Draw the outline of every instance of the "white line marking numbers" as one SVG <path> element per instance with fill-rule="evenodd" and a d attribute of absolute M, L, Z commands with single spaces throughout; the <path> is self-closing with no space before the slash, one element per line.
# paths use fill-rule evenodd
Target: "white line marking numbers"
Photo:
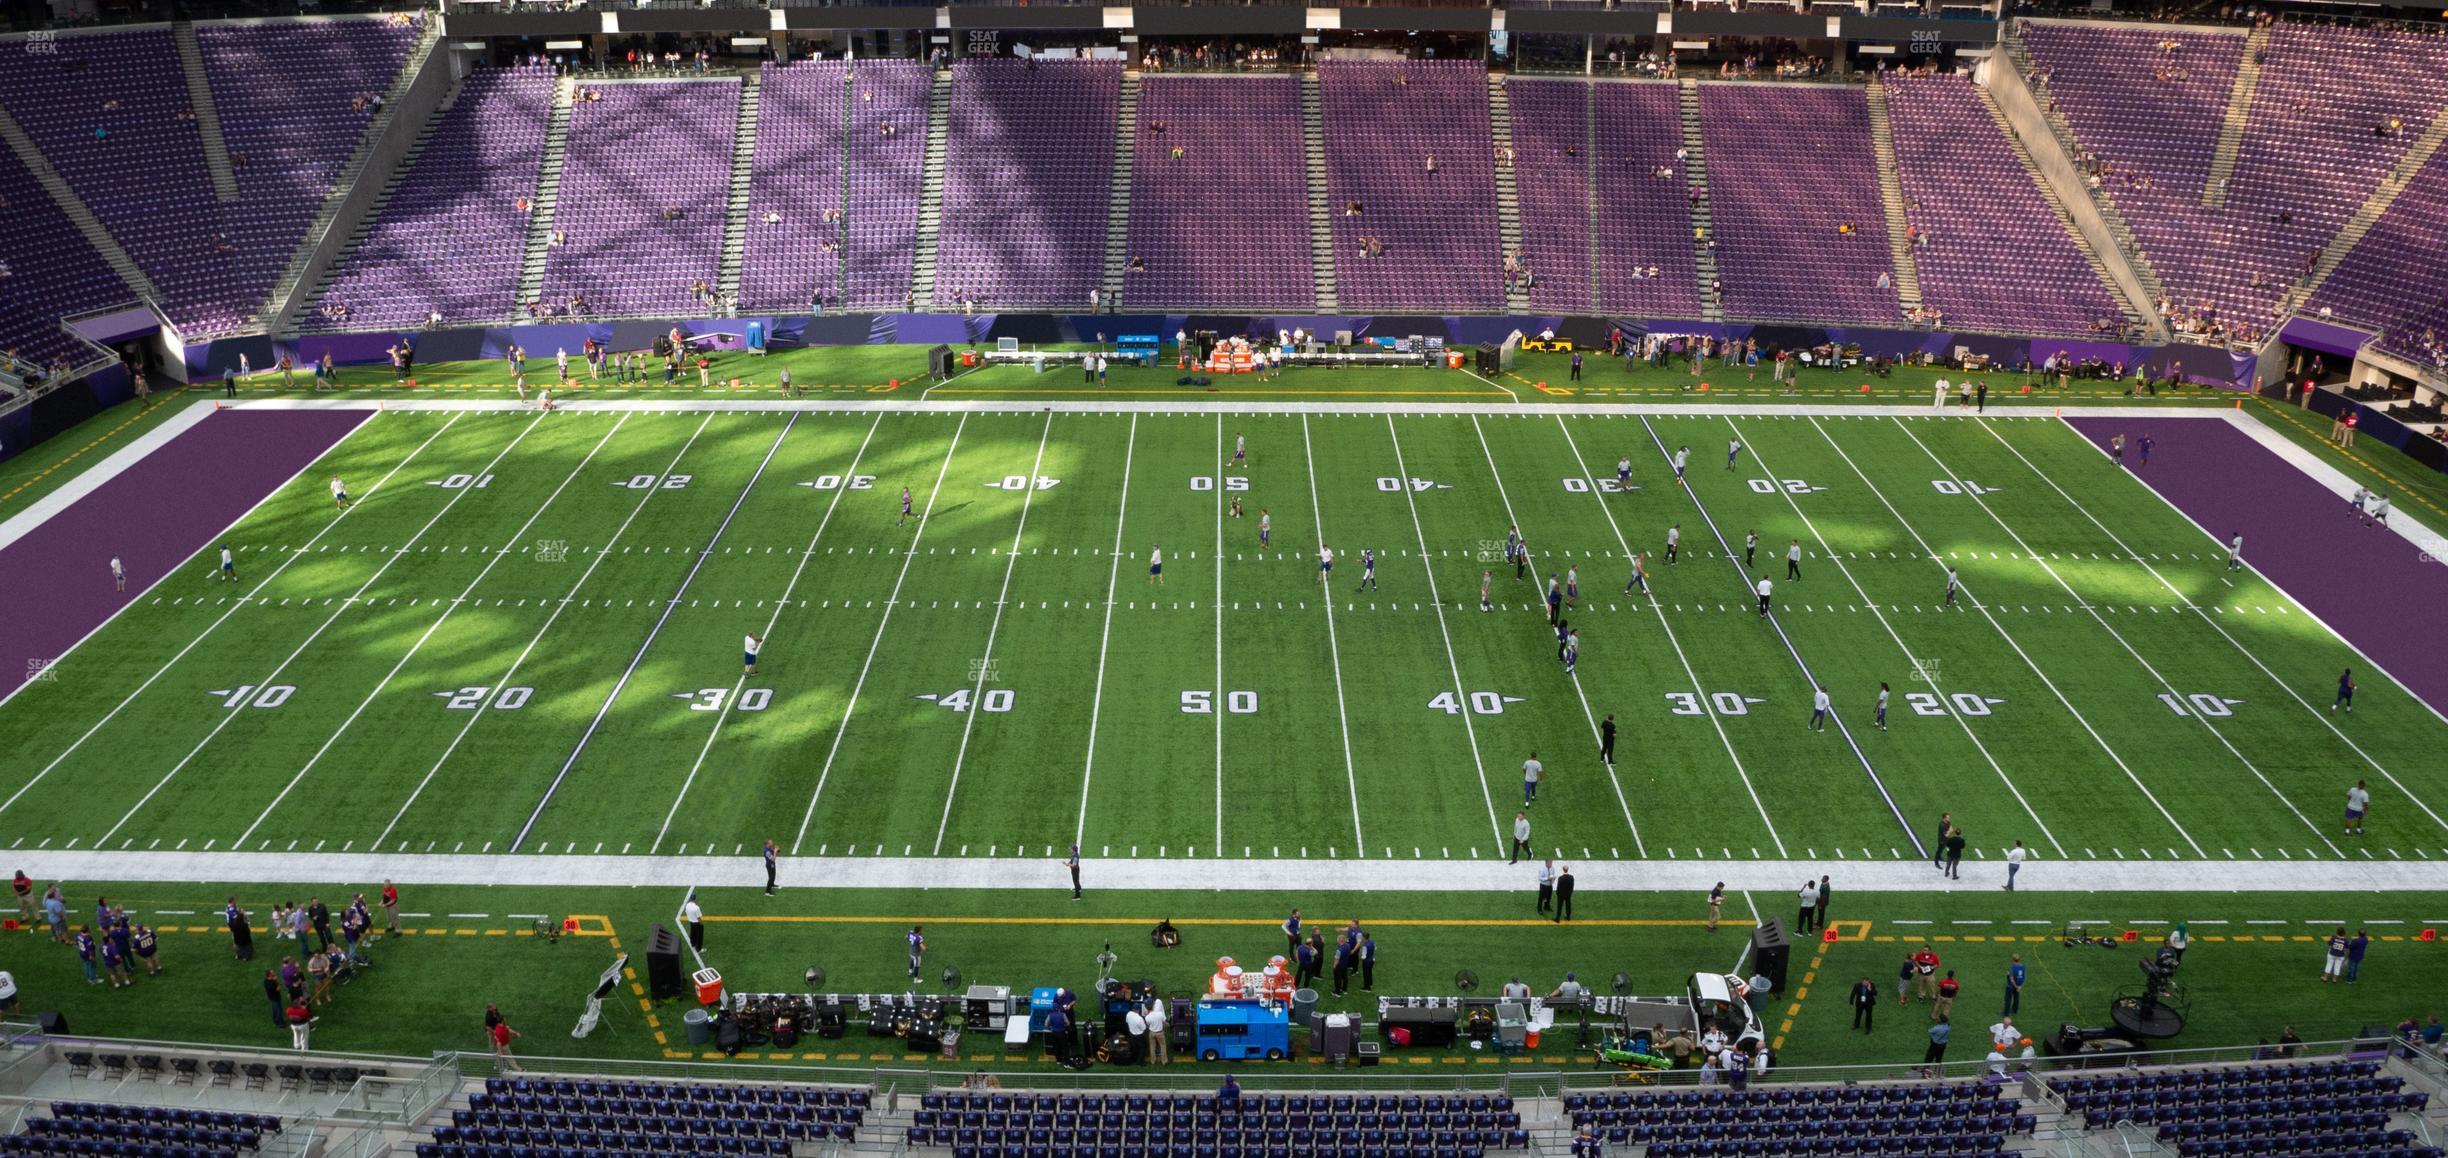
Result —
<path fill-rule="evenodd" d="M 1939 693 L 1919 692 L 1907 692 L 1903 698 L 1914 713 L 1921 716 L 1942 717 L 1948 715 L 1950 707 L 1956 715 L 1967 717 L 1982 717 L 1991 715 L 1993 707 L 2006 702 L 2003 698 L 1984 697 L 1972 692 L 1958 692 L 1942 697 Z"/>
<path fill-rule="evenodd" d="M 255 685 L 242 685 L 234 689 L 211 690 L 208 694 L 221 698 L 224 707 L 234 709 L 251 707 L 265 709 L 278 708 L 287 702 L 297 689 L 294 685 L 274 684 L 259 688 Z"/>
<path fill-rule="evenodd" d="M 1672 714 L 1680 716 L 1703 716 L 1712 711 L 1721 716 L 1747 716 L 1751 705 L 1766 703 L 1765 698 L 1753 697 L 1730 691 L 1719 691 L 1712 693 L 1676 692 L 1664 693 Z"/>
<path fill-rule="evenodd" d="M 825 474 L 813 480 L 793 484 L 819 491 L 828 491 L 843 488 L 845 481 L 845 476 L 837 474 Z M 847 477 L 847 488 L 853 490 L 864 490 L 871 489 L 875 481 L 875 475 L 852 475 Z"/>
<path fill-rule="evenodd" d="M 486 686 L 467 686 L 449 691 L 434 691 L 430 695 L 446 699 L 445 707 L 451 710 L 474 711 L 484 706 L 489 697 L 492 709 L 508 711 L 523 708 L 531 699 L 534 689 L 530 686 L 508 686 L 497 689 Z"/>
<path fill-rule="evenodd" d="M 2233 707 L 2246 702 L 2240 699 L 2222 697 L 2207 693 L 2194 693 L 2183 695 L 2162 692 L 2155 697 L 2176 716 L 2196 715 L 2207 718 L 2225 718 L 2233 715 Z"/>
<path fill-rule="evenodd" d="M 1565 492 L 1575 494 L 1590 493 L 1593 489 L 1600 493 L 1612 494 L 1637 492 L 1638 487 L 1624 485 L 1612 478 L 1595 478 L 1565 477 L 1560 481 Z"/>
<path fill-rule="evenodd" d="M 1224 693 L 1223 698 L 1226 712 L 1233 714 L 1256 714 L 1259 708 L 1258 692 L 1250 690 L 1232 690 Z M 1206 690 L 1192 689 L 1183 691 L 1180 697 L 1180 711 L 1189 714 L 1213 714 L 1213 692 Z"/>
<path fill-rule="evenodd" d="M 615 480 L 612 485 L 634 490 L 671 489 L 683 489 L 689 485 L 693 477 L 689 474 L 674 474 L 668 475 L 640 474 L 624 480 Z"/>
<path fill-rule="evenodd" d="M 1212 476 L 1197 475 L 1189 477 L 1189 489 L 1194 492 L 1209 492 L 1215 489 L 1216 479 Z M 1224 491 L 1232 492 L 1247 492 L 1250 488 L 1247 476 L 1223 476 Z"/>
<path fill-rule="evenodd" d="M 982 485 L 989 488 L 1017 492 L 1032 490 L 1032 480 L 1030 476 L 1022 475 L 1013 475 L 988 481 Z M 1048 490 L 1058 485 L 1063 480 L 1042 476 L 1038 476 L 1033 479 L 1033 489 L 1040 491 Z"/>
<path fill-rule="evenodd" d="M 690 701 L 690 709 L 694 711 L 721 711 L 734 692 L 732 688 L 701 688 L 693 692 L 670 693 L 670 698 Z M 760 711 L 769 706 L 772 696 L 772 689 L 763 687 L 754 687 L 741 690 L 732 708 L 739 711 Z"/>
<path fill-rule="evenodd" d="M 1826 490 L 1825 486 L 1815 486 L 1802 479 L 1781 479 L 1753 478 L 1747 481 L 1750 490 L 1757 494 L 1768 495 L 1777 494 L 1780 490 L 1787 494 L 1804 495 Z"/>
<path fill-rule="evenodd" d="M 1414 493 L 1435 489 L 1452 489 L 1452 484 L 1440 483 L 1430 479 L 1414 477 L 1407 478 L 1392 476 L 1381 476 L 1376 479 L 1376 486 L 1379 491 L 1389 493 L 1402 493 L 1406 488 Z"/>
<path fill-rule="evenodd" d="M 1930 483 L 1938 493 L 1945 495 L 1967 495 L 1976 497 L 1997 492 L 2003 488 L 1987 486 L 1969 480 L 1935 479 Z"/>
<path fill-rule="evenodd" d="M 447 489 L 483 489 L 489 487 L 495 476 L 490 473 L 480 474 L 456 473 L 439 480 L 428 480 L 426 485 Z"/>
<path fill-rule="evenodd" d="M 975 697 L 975 704 L 980 710 L 991 713 L 1009 712 L 1015 704 L 1016 695 L 1011 689 L 993 688 L 986 689 Z M 972 692 L 964 688 L 940 695 L 918 694 L 913 698 L 933 702 L 936 706 L 957 712 L 967 712 L 972 706 Z"/>
<path fill-rule="evenodd" d="M 1461 696 L 1451 691 L 1439 692 L 1429 700 L 1426 707 L 1451 715 L 1462 715 L 1466 704 L 1470 713 L 1478 715 L 1502 715 L 1509 704 L 1524 702 L 1525 697 L 1510 696 L 1491 691 L 1473 691 Z"/>

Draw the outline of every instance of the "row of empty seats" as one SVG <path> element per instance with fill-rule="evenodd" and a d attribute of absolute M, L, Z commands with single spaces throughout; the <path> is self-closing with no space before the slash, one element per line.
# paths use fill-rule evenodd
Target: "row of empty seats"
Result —
<path fill-rule="evenodd" d="M 2393 1114 L 2419 1114 L 2428 1103 L 2428 1094 L 2405 1091 L 2402 1079 L 2381 1073 L 2378 1061 L 2320 1061 L 2049 1079 L 2069 1113 L 2079 1113 L 2090 1128 L 2099 1129 L 2126 1123 L 2155 1128 L 2159 1140 L 2187 1157 L 2271 1154 L 2438 1155 L 2407 1131 L 2387 1128 Z"/>

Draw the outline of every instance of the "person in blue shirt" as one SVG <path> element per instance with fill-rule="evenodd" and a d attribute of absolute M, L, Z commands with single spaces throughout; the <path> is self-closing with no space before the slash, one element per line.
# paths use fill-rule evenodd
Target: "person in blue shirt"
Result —
<path fill-rule="evenodd" d="M 1235 1076 L 1227 1074 L 1217 1092 L 1216 1100 L 1220 1107 L 1239 1108 L 1241 1094 L 1241 1088 Z"/>
<path fill-rule="evenodd" d="M 2360 967 L 2371 940 L 2363 929 L 2358 929 L 2346 945 L 2345 981 L 2350 984 L 2358 981 Z"/>
<path fill-rule="evenodd" d="M 2018 954 L 2014 954 L 2007 972 L 2003 1000 L 2002 1016 L 2010 1016 L 2020 1011 L 2020 992 L 2026 981 L 2026 967 Z"/>
<path fill-rule="evenodd" d="M 1951 1031 L 1949 1021 L 1943 1014 L 1930 1027 L 1928 1033 L 1930 1044 L 1925 1053 L 1925 1064 L 1937 1064 L 1943 1061 Z"/>
<path fill-rule="evenodd" d="M 102 984 L 96 961 L 97 947 L 89 927 L 81 927 L 74 938 L 75 949 L 88 984 Z"/>
<path fill-rule="evenodd" d="M 1363 992 L 1373 992 L 1373 981 L 1375 946 L 1372 933 L 1363 932 L 1358 949 Z M 2439 1024 L 2435 1017 L 2431 1025 L 2435 1033 L 2438 1029 Z"/>

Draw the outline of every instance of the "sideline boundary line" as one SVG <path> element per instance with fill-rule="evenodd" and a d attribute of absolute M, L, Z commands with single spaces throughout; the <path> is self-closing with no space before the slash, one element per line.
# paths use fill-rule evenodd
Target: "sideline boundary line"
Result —
<path fill-rule="evenodd" d="M 108 483 L 200 423 L 213 413 L 209 403 L 197 403 L 171 416 L 94 465 L 74 474 L 73 478 L 29 502 L 24 509 L 0 521 L 0 549 L 4 549 Z M 150 405 L 59 461 L 30 476 L 0 496 L 1 505 L 48 475 L 63 469 L 78 456 L 116 435 L 118 431 L 141 419 L 153 409 Z M 169 403 L 166 398 L 155 407 Z"/>
<path fill-rule="evenodd" d="M 712 554 L 713 547 L 725 533 L 797 421 L 796 414 L 786 422 L 754 472 L 675 590 L 599 709 L 509 845 L 512 850 L 522 846 L 617 701 L 649 649 Z"/>
<path fill-rule="evenodd" d="M 2174 685 L 2098 612 L 2096 606 L 2083 596 L 2003 519 L 1982 495 L 1967 487 L 1964 493 L 2010 536 L 2024 555 L 2070 595 L 2094 621 L 2131 656 L 2166 694 L 2178 694 Z M 2338 857 L 2347 855 L 2248 759 L 2208 718 L 2195 711 L 2189 715 L 2235 758 Z M 1908 425 L 1897 419 L 1895 423 L 1951 481 L 1961 486 L 1964 478 L 1936 456 Z M 2185 838 L 2193 844 L 2189 831 Z"/>

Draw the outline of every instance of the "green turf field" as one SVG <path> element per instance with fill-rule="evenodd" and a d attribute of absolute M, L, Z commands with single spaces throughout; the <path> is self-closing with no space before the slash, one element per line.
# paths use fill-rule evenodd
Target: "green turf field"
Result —
<path fill-rule="evenodd" d="M 2266 861 L 2448 856 L 2435 757 L 2448 724 L 2375 677 L 2350 721 L 2327 715 L 2328 687 L 2351 653 L 2280 593 L 2238 572 L 2203 534 L 2053 420 L 1691 413 L 1467 415 L 677 410 L 390 411 L 379 414 L 304 477 L 341 473 L 363 497 L 342 516 L 312 480 L 276 495 L 235 530 L 240 583 L 214 584 L 199 563 L 161 586 L 0 710 L 13 755 L 0 779 L 0 819 L 12 850 L 734 854 L 770 836 L 792 855 L 1048 856 L 1077 839 L 1093 857 L 1460 861 L 1504 856 L 1531 752 L 1547 765 L 1534 844 L 1579 859 L 1907 859 L 1947 811 L 1985 859 L 2019 839 L 2044 859 Z M 1544 577 L 1579 570 L 1580 663 L 1566 675 L 1540 599 Z M 2333 818 L 2354 779 L 2376 791 L 2368 836 L 2342 838 Z M 1509 524 L 1526 534 L 1536 575 L 1518 581 L 1501 559 Z M 1621 595 L 1633 551 L 1648 555 L 1650 595 Z M 1611 714 L 1622 729 L 1616 762 L 1598 761 L 1596 729 Z M 1814 683 L 1833 696 L 1836 723 L 1807 728 Z M 1776 580 L 1774 619 L 1758 616 L 1747 584 Z M 1666 454 L 1688 444 L 1691 486 L 1671 483 Z M 744 635 L 766 637 L 757 675 L 741 672 Z M 1880 683 L 1895 693 L 1887 731 L 1870 718 Z M 1336 550 L 1331 589 L 1318 583 L 1319 544 Z M 1362 550 L 1376 551 L 1379 586 L 1360 588 Z M 1800 581 L 1785 579 L 1787 542 L 1801 546 Z M 1615 489 L 1614 462 L 1630 457 L 1633 489 Z M 1947 565 L 1965 596 L 1941 606 Z"/>

